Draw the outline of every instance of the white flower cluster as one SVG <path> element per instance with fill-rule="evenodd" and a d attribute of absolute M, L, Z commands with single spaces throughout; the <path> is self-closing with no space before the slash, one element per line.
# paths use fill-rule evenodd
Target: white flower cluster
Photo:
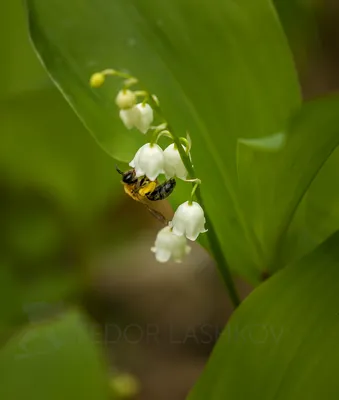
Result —
<path fill-rule="evenodd" d="M 174 177 L 177 177 L 181 179 L 186 180 L 188 174 L 178 150 L 173 143 L 164 150 L 157 144 L 147 143 L 138 150 L 133 159 L 133 160 L 128 164 L 136 170 L 136 177 L 145 176 L 153 182 L 160 174 L 165 174 L 167 179 Z"/>
<path fill-rule="evenodd" d="M 135 178 L 146 176 L 150 181 L 156 181 L 159 174 L 164 174 L 167 179 L 176 177 L 188 182 L 197 182 L 196 185 L 201 183 L 198 179 L 187 180 L 188 173 L 180 154 L 176 143 L 172 143 L 164 150 L 155 142 L 164 134 L 173 139 L 173 134 L 166 130 L 167 122 L 155 127 L 151 127 L 154 119 L 153 108 L 146 102 L 150 96 L 145 92 L 133 91 L 125 86 L 118 94 L 115 101 L 119 109 L 120 118 L 127 129 L 137 128 L 143 135 L 153 128 L 153 139 L 141 147 L 136 153 L 133 159 L 129 164 L 135 171 Z M 195 241 L 200 233 L 206 232 L 204 211 L 197 202 L 190 200 L 180 205 L 168 225 L 158 232 L 154 245 L 151 249 L 158 261 L 163 263 L 172 260 L 176 262 L 181 262 L 185 255 L 189 253 L 191 249 L 186 240 Z M 126 78 L 128 83 L 137 83 L 136 79 L 114 70 L 106 70 L 101 73 L 92 74 L 91 81 L 91 87 L 98 87 L 102 85 L 106 75 L 114 75 Z M 184 139 L 188 146 L 180 144 L 190 160 L 190 144 Z M 140 95 L 144 97 L 143 101 L 138 103 L 137 99 Z M 153 94 L 152 99 L 157 103 L 157 99 Z M 192 192 L 193 197 L 195 187 Z"/>

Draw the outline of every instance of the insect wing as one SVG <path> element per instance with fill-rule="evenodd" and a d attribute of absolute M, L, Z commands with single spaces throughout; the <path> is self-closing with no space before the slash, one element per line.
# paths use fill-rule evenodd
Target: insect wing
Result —
<path fill-rule="evenodd" d="M 167 219 L 159 212 L 150 207 L 145 203 L 143 203 L 150 213 L 164 225 L 167 225 L 168 223 Z"/>

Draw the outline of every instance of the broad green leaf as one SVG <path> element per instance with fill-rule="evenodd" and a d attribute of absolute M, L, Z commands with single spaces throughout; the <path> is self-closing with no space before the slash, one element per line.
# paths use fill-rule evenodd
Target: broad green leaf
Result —
<path fill-rule="evenodd" d="M 262 244 L 264 263 L 268 269 L 273 270 L 282 266 L 282 251 L 286 234 L 296 210 L 316 175 L 339 143 L 339 116 L 338 112 L 339 102 L 339 96 L 333 96 L 307 103 L 302 108 L 292 119 L 286 129 L 286 145 L 278 152 L 272 153 L 258 148 L 249 143 L 239 142 L 238 155 L 238 163 L 239 181 L 243 196 L 243 203 L 247 210 L 248 219 L 252 221 L 253 227 Z"/>
<path fill-rule="evenodd" d="M 338 207 L 339 201 L 339 189 L 338 185 L 339 177 L 339 147 L 334 151 L 319 172 L 312 183 L 295 216 L 288 231 L 282 252 L 286 260 L 299 258 L 314 248 L 339 229 L 339 211 Z"/>
<path fill-rule="evenodd" d="M 30 33 L 37 52 L 53 79 L 102 147 L 115 158 L 129 161 L 143 139 L 138 132 L 127 132 L 118 120 L 114 99 L 119 82 L 113 79 L 107 86 L 94 90 L 89 88 L 88 81 L 91 73 L 107 68 L 126 70 L 139 78 L 145 88 L 159 97 L 163 113 L 173 128 L 175 134 L 184 136 L 187 129 L 193 140 L 192 155 L 197 174 L 203 183 L 202 189 L 205 205 L 232 268 L 245 274 L 254 282 L 258 278 L 259 260 L 255 236 L 246 225 L 243 210 L 238 206 L 236 174 L 236 144 L 238 138 L 256 138 L 280 132 L 285 120 L 300 103 L 299 88 L 289 48 L 270 1 L 266 0 L 210 1 L 176 0 L 172 1 L 158 0 L 84 0 L 80 1 L 52 0 L 27 0 Z"/>
<path fill-rule="evenodd" d="M 305 202 L 305 214 L 306 226 L 316 241 L 318 242 L 322 241 L 339 229 L 339 184 L 339 148 L 337 148 L 328 160 L 321 170 L 311 186 Z"/>
<path fill-rule="evenodd" d="M 108 375 L 102 357 L 94 343 L 94 337 L 90 333 L 90 326 L 86 320 L 80 313 L 72 311 L 57 317 L 53 320 L 46 323 L 32 322 L 30 326 L 13 337 L 0 351 L 0 398 L 6 400 L 14 399 L 19 400 L 29 399 L 42 400 L 72 400 L 76 399 L 101 400 L 108 399 Z"/>
<path fill-rule="evenodd" d="M 305 258 L 281 271 L 254 291 L 235 312 L 222 334 L 201 377 L 188 399 L 192 400 L 219 399 L 238 400 L 258 399 L 265 400 L 298 400 L 302 399 L 315 400 L 321 399 L 336 400 L 339 394 L 339 383 L 337 377 L 339 365 L 339 349 L 338 342 L 339 326 L 338 303 L 339 257 L 339 233 L 336 233 L 326 242 Z"/>
<path fill-rule="evenodd" d="M 1 4 L 0 23 L 0 39 L 1 57 L 3 61 L 0 65 L 0 98 L 4 98 L 11 95 L 27 90 L 32 90 L 50 85 L 47 74 L 39 63 L 30 45 L 28 37 L 23 4 L 21 0 L 3 0 Z"/>

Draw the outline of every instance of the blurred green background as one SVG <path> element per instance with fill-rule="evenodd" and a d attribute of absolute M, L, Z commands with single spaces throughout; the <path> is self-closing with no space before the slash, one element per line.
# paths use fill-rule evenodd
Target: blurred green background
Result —
<path fill-rule="evenodd" d="M 12 313 L 8 311 L 8 317 L 11 321 L 24 322 L 26 317 L 22 305 L 40 301 L 56 301 L 78 291 L 86 278 L 84 268 L 91 250 L 103 232 L 102 219 L 109 208 L 114 206 L 120 201 L 118 187 L 119 181 L 113 177 L 114 162 L 97 147 L 48 77 L 31 48 L 27 34 L 24 12 L 20 1 L 5 1 L 5 12 L 1 13 L 2 25 L 1 45 L 3 61 L 1 68 L 1 136 L 0 157 L 2 200 L 1 217 L 5 233 L 1 262 L 4 266 L 2 280 L 9 296 L 7 306 L 12 303 L 12 290 L 18 292 L 18 309 Z"/>
<path fill-rule="evenodd" d="M 2 232 L 0 268 L 0 399 L 98 399 L 123 396 L 124 390 L 131 391 L 131 398 L 146 399 L 183 399 L 199 374 L 231 309 L 209 257 L 198 247 L 184 266 L 159 269 L 148 252 L 158 226 L 143 208 L 125 197 L 115 170 L 115 163 L 94 141 L 52 83 L 40 64 L 29 43 L 23 7 L 20 0 L 3 0 L 0 22 L 0 45 L 2 61 L 0 65 L 0 175 Z M 338 46 L 339 7 L 336 1 L 276 0 L 276 6 L 295 55 L 305 99 L 336 89 L 339 85 L 338 70 L 339 65 Z M 200 344 L 186 333 L 191 329 L 202 324 L 209 326 L 210 340 Z M 151 342 L 141 334 L 155 329 L 156 333 Z M 243 282 L 237 282 L 244 297 L 250 289 Z M 134 379 L 116 380 L 122 373 L 131 373 Z M 330 234 L 331 226 L 324 226 L 320 236 Z M 191 265 L 196 265 L 200 266 L 192 272 Z"/>

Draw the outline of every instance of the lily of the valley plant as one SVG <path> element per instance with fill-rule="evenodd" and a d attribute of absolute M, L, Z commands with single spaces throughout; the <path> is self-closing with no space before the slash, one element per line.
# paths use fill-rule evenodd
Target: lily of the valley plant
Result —
<path fill-rule="evenodd" d="M 138 150 L 129 164 L 135 171 L 136 178 L 146 177 L 151 181 L 155 181 L 161 173 L 168 179 L 175 177 L 193 185 L 190 199 L 179 206 L 174 215 L 172 220 L 158 232 L 154 245 L 151 249 L 158 261 L 163 263 L 172 260 L 176 262 L 181 262 L 185 255 L 189 253 L 191 249 L 186 240 L 195 241 L 200 233 L 206 232 L 204 211 L 200 204 L 193 200 L 196 189 L 201 182 L 198 178 L 187 179 L 188 173 L 185 163 L 191 163 L 191 143 L 189 138 L 175 137 L 169 129 L 169 124 L 161 115 L 158 98 L 142 90 L 131 91 L 131 87 L 137 83 L 137 79 L 125 73 L 111 69 L 93 74 L 90 80 L 91 87 L 98 88 L 105 82 L 105 77 L 109 75 L 123 78 L 123 86 L 116 96 L 115 102 L 119 109 L 120 118 L 127 129 L 137 128 L 142 134 L 152 132 L 152 139 Z M 164 151 L 158 143 L 159 139 L 164 136 L 168 137 L 172 142 Z M 161 124 L 152 127 L 155 112 L 162 119 Z"/>

